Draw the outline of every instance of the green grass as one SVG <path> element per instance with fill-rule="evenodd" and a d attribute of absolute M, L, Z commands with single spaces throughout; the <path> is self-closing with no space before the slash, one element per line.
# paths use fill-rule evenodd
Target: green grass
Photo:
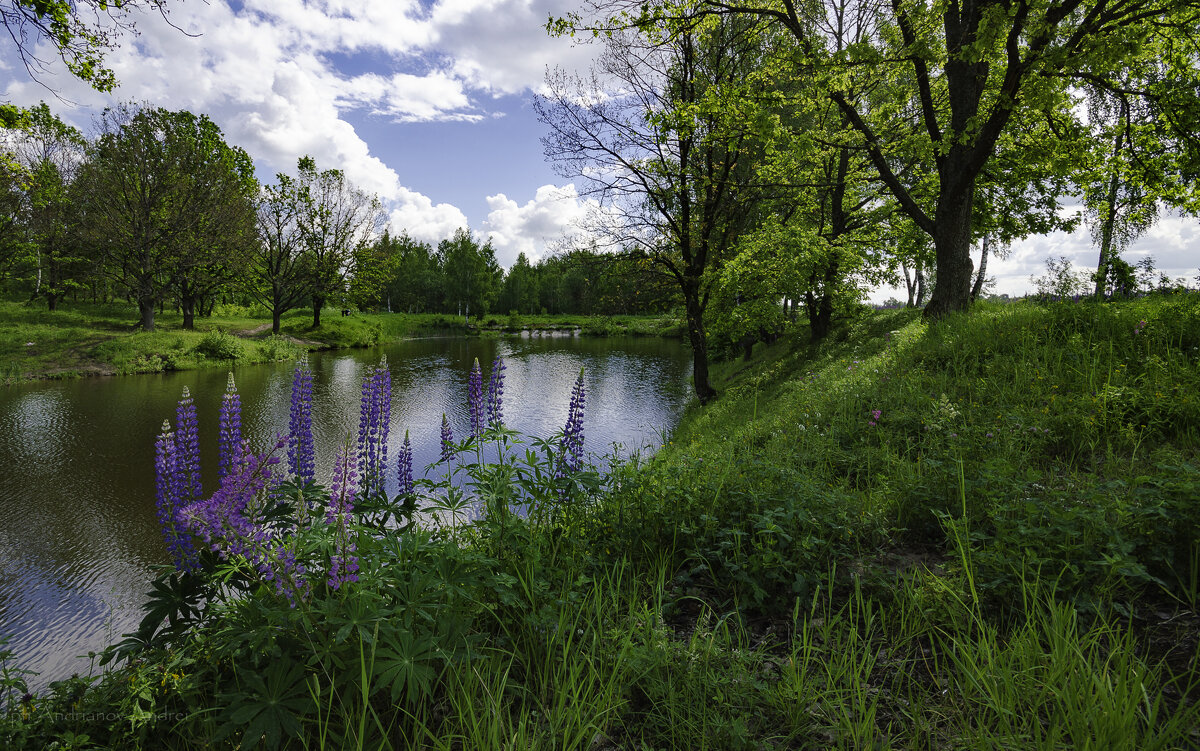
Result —
<path fill-rule="evenodd" d="M 24 704 L 15 678 L 0 672 L 0 693 L 8 690 L 0 742 L 7 747 L 211 748 L 658 749 L 1185 749 L 1200 746 L 1200 503 L 1200 299 L 1193 295 L 1107 304 L 978 306 L 971 314 L 928 325 L 910 311 L 883 311 L 843 325 L 823 346 L 810 346 L 802 329 L 746 361 L 721 363 L 714 372 L 721 398 L 690 413 L 657 454 L 616 467 L 601 492 L 560 505 L 552 492 L 527 520 L 499 513 L 464 528 L 358 538 L 363 577 L 350 597 L 318 597 L 296 609 L 266 588 L 236 599 L 164 649 L 148 651 L 89 687 L 70 681 Z M 480 483 L 480 493 L 512 493 L 504 483 Z"/>
<path fill-rule="evenodd" d="M 218 305 L 213 316 L 195 318 L 195 330 L 182 330 L 182 315 L 169 311 L 156 315 L 156 331 L 148 333 L 137 330 L 136 308 L 127 304 L 62 303 L 55 313 L 28 303 L 0 300 L 0 384 L 40 378 L 68 378 L 86 375 L 143 373 L 225 366 L 232 360 L 244 364 L 295 359 L 305 350 L 368 347 L 384 342 L 430 335 L 502 335 L 525 330 L 544 331 L 571 330 L 587 335 L 681 336 L 680 319 L 670 316 L 490 316 L 468 325 L 462 317 L 442 314 L 356 313 L 344 318 L 335 310 L 324 310 L 321 328 L 312 329 L 310 310 L 291 311 L 281 319 L 281 337 L 270 336 L 270 317 L 262 308 Z"/>

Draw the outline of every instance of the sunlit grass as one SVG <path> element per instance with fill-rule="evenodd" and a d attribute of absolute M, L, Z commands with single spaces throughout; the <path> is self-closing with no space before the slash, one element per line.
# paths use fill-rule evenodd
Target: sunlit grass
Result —
<path fill-rule="evenodd" d="M 746 362 L 721 363 L 714 374 L 721 398 L 691 412 L 658 453 L 615 468 L 604 494 L 523 519 L 505 514 L 453 531 L 412 531 L 384 539 L 389 565 L 372 572 L 354 599 L 316 603 L 308 615 L 250 597 L 182 648 L 129 664 L 89 691 L 68 682 L 30 708 L 10 691 L 0 739 L 11 748 L 38 748 L 82 732 L 111 747 L 690 749 L 1182 749 L 1200 746 L 1200 621 L 1194 611 L 1200 598 L 1200 302 L 1193 296 L 1111 304 L 979 306 L 972 314 L 926 325 L 914 311 L 882 311 L 834 331 L 830 342 L 813 348 L 802 330 Z M 291 658 L 272 661 L 267 681 L 295 718 L 295 731 L 275 740 L 224 726 L 243 704 L 264 705 L 237 658 L 273 649 Z M 68 725 L 57 719 L 70 702 L 119 721 Z M 364 618 L 385 593 L 403 603 L 385 617 Z M 144 719 L 149 712 L 182 712 L 173 725 Z"/>

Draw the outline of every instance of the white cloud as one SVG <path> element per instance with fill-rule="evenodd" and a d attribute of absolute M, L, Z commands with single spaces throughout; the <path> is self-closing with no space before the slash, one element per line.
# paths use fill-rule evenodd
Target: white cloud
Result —
<path fill-rule="evenodd" d="M 549 14 L 561 15 L 575 6 L 570 0 L 440 0 L 427 9 L 417 0 L 364 3 L 351 0 L 247 0 L 237 12 L 224 0 L 172 4 L 169 24 L 151 13 L 138 21 L 139 36 L 125 38 L 106 58 L 122 84 L 112 96 L 97 93 L 53 65 L 42 81 L 70 101 L 54 108 L 85 130 L 90 117 L 109 104 L 129 100 L 208 114 L 224 131 L 228 140 L 246 149 L 259 165 L 262 179 L 269 181 L 274 172 L 294 172 L 298 157 L 311 154 L 320 168 L 339 167 L 358 186 L 378 194 L 411 233 L 432 240 L 468 223 L 461 210 L 408 189 L 345 117 L 355 109 L 401 122 L 495 121 L 504 113 L 488 109 L 493 97 L 539 88 L 548 64 L 586 65 L 595 48 L 573 48 L 569 40 L 549 38 L 543 27 Z M 540 253 L 544 229 L 562 209 L 543 204 L 551 198 L 541 190 L 526 207 L 492 205 L 504 196 L 489 197 L 496 232 L 522 249 Z M 18 74 L 0 93 L 5 100 L 28 106 L 48 97 L 46 88 Z M 0 51 L 0 66 L 17 74 L 11 52 Z"/>
<path fill-rule="evenodd" d="M 428 197 L 400 186 L 397 192 L 389 217 L 393 235 L 404 231 L 412 238 L 436 245 L 440 240 L 451 236 L 456 229 L 468 227 L 467 218 L 459 208 L 445 203 L 434 204 Z"/>
<path fill-rule="evenodd" d="M 484 232 L 491 237 L 500 265 L 510 267 L 520 253 L 524 252 L 531 263 L 544 256 L 552 243 L 565 235 L 578 231 L 588 213 L 595 209 L 594 202 L 581 200 L 573 183 L 565 186 L 544 185 L 537 189 L 534 197 L 521 206 L 503 193 L 486 197 L 489 210 Z"/>
<path fill-rule="evenodd" d="M 462 82 L 443 72 L 420 76 L 404 73 L 393 74 L 389 79 L 373 73 L 365 74 L 342 82 L 337 95 L 340 103 L 346 106 L 371 105 L 374 113 L 388 115 L 398 122 L 413 122 L 459 120 L 475 121 L 483 119 L 483 115 L 476 112 Z"/>
<path fill-rule="evenodd" d="M 472 85 L 495 95 L 541 89 L 547 67 L 560 66 L 569 69 L 585 69 L 599 51 L 599 45 L 576 45 L 568 38 L 550 38 L 544 27 L 550 16 L 561 16 L 580 8 L 575 0 L 442 0 L 433 7 L 431 19 L 441 47 L 454 50 L 453 71 Z"/>

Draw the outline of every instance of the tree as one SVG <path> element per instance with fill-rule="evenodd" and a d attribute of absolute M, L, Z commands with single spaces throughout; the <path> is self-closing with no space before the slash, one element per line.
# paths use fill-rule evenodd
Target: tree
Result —
<path fill-rule="evenodd" d="M 258 242 L 256 202 L 259 192 L 252 162 L 244 150 L 226 145 L 217 129 L 209 123 L 197 132 L 200 137 L 192 146 L 203 163 L 209 165 L 217 179 L 205 182 L 205 198 L 188 231 L 180 235 L 179 246 L 188 259 L 174 279 L 173 287 L 183 315 L 182 328 L 193 329 L 195 313 L 210 314 L 214 296 L 245 275 Z"/>
<path fill-rule="evenodd" d="M 356 250 L 353 263 L 354 273 L 350 280 L 348 296 L 350 303 L 361 310 L 377 309 L 385 305 L 390 313 L 390 295 L 384 300 L 387 288 L 395 280 L 400 259 L 397 244 L 392 241 L 389 230 L 385 228 L 382 235 L 373 242 Z"/>
<path fill-rule="evenodd" d="M 321 310 L 330 296 L 347 294 L 349 280 L 353 276 L 355 253 L 369 243 L 381 226 L 384 216 L 377 198 L 352 185 L 341 170 L 331 169 L 318 172 L 314 159 L 306 156 L 299 159 L 297 183 L 305 196 L 297 219 L 307 255 L 308 286 L 313 312 L 313 328 L 320 327 Z"/>
<path fill-rule="evenodd" d="M 758 232 L 766 242 L 745 244 L 760 261 L 751 265 L 763 270 L 775 268 L 790 285 L 778 288 L 781 297 L 804 299 L 812 341 L 819 341 L 830 333 L 836 303 L 864 294 L 858 283 L 880 265 L 881 244 L 878 228 L 894 210 L 872 178 L 870 162 L 848 129 L 847 117 L 829 99 L 809 96 L 809 92 L 821 79 L 803 66 L 804 54 L 793 45 L 779 44 L 770 61 L 772 86 L 780 95 L 775 128 L 758 168 L 761 182 L 774 187 L 771 211 L 760 222 Z M 876 19 L 865 6 L 851 0 L 830 0 L 823 34 L 831 51 L 837 55 L 866 42 L 876 31 Z M 886 99 L 892 91 L 867 70 L 849 71 L 842 85 L 863 99 Z M 760 305 L 763 311 L 780 318 L 783 311 Z M 774 250 L 775 262 L 765 262 Z"/>
<path fill-rule="evenodd" d="M 505 276 L 502 289 L 500 293 L 498 306 L 501 311 L 516 311 L 520 313 L 535 313 L 540 306 L 538 302 L 538 279 L 536 273 L 523 252 L 521 252 L 514 263 Z"/>
<path fill-rule="evenodd" d="M 1195 94 L 1200 91 L 1200 81 L 1170 80 L 1182 72 L 1160 65 L 1148 79 L 1136 80 L 1132 71 L 1088 87 L 1087 98 L 1087 121 L 1093 147 L 1086 166 L 1078 179 L 1082 188 L 1086 219 L 1099 252 L 1093 292 L 1098 299 L 1105 295 L 1109 282 L 1117 282 L 1130 277 L 1131 267 L 1119 258 L 1122 250 L 1156 222 L 1162 203 L 1191 214 L 1200 209 L 1200 194 L 1195 181 L 1195 166 L 1200 155 L 1200 107 L 1195 104 Z M 1167 93 L 1183 87 L 1192 89 L 1192 102 L 1181 106 L 1169 104 Z"/>
<path fill-rule="evenodd" d="M 140 109 L 128 104 L 106 109 L 100 121 L 100 134 L 90 148 L 77 180 L 81 222 L 86 242 L 102 261 L 102 270 L 129 291 L 137 302 L 142 329 L 153 331 L 155 306 L 188 275 L 213 262 L 245 235 L 246 209 L 253 196 L 254 181 L 250 159 L 242 150 L 225 144 L 220 129 L 206 117 L 184 111 L 172 112 L 159 108 Z"/>
<path fill-rule="evenodd" d="M 22 220 L 27 251 L 33 275 L 33 296 L 45 299 L 49 310 L 54 311 L 60 298 L 78 285 L 77 277 L 86 271 L 89 264 L 79 245 L 74 197 L 70 195 L 74 177 L 83 158 L 86 141 L 80 132 L 57 118 L 44 102 L 28 111 L 19 130 L 10 131 L 12 152 L 23 179 L 23 202 Z"/>
<path fill-rule="evenodd" d="M 24 172 L 12 158 L 2 158 L 6 155 L 0 154 L 0 281 L 6 279 L 21 258 L 25 256 L 27 248 L 23 223 L 23 209 L 22 188 L 25 182 Z"/>
<path fill-rule="evenodd" d="M 272 315 L 272 333 L 279 335 L 283 314 L 308 302 L 308 282 L 310 275 L 298 218 L 303 209 L 304 193 L 293 178 L 281 173 L 276 176 L 277 184 L 263 187 L 259 195 L 256 212 L 258 235 L 258 243 L 249 263 L 244 290 L 269 308 Z"/>
<path fill-rule="evenodd" d="M 435 252 L 430 244 L 413 239 L 405 231 L 397 235 L 385 234 L 378 244 L 380 251 L 389 257 L 392 274 L 383 291 L 389 310 L 400 310 L 412 313 L 440 310 L 444 296 L 444 283 Z"/>
<path fill-rule="evenodd" d="M 123 32 L 134 32 L 133 15 L 147 9 L 157 10 L 165 19 L 168 0 L 0 0 L 0 19 L 13 43 L 18 57 L 35 80 L 46 70 L 47 61 L 37 56 L 36 48 L 43 43 L 48 44 L 72 74 L 100 91 L 111 91 L 116 84 L 114 73 L 104 65 L 104 54 L 116 46 L 116 39 Z M 1 104 L 0 109 L 0 127 L 17 127 L 24 119 L 26 112 L 10 104 Z"/>
<path fill-rule="evenodd" d="M 839 107 L 881 179 L 904 212 L 933 240 L 937 279 L 925 316 L 934 318 L 968 307 L 971 287 L 972 212 L 980 176 L 996 153 L 1000 138 L 1015 124 L 1018 112 L 1070 111 L 1072 82 L 1110 82 L 1119 70 L 1156 65 L 1155 44 L 1168 35 L 1178 43 L 1170 63 L 1194 69 L 1196 12 L 1193 0 L 1130 0 L 1116 4 L 1105 0 L 953 0 L 932 5 L 911 0 L 864 6 L 882 15 L 878 33 L 849 49 L 835 50 L 829 45 L 823 24 L 829 13 L 829 2 L 802 5 L 751 0 L 701 0 L 701 6 L 712 13 L 747 15 L 769 19 L 787 29 L 801 45 L 812 69 L 827 72 L 819 89 Z M 881 110 L 844 86 L 847 71 L 864 66 L 901 88 L 906 97 Z M 929 205 L 924 205 L 919 191 L 922 175 L 906 175 L 895 168 L 896 155 L 919 155 L 932 161 L 937 183 Z M 656 8 L 624 4 L 642 22 L 690 24 L 695 6 Z M 605 4 L 610 14 L 623 5 Z"/>
<path fill-rule="evenodd" d="M 452 237 L 439 242 L 437 253 L 444 280 L 444 304 L 447 311 L 468 316 L 473 312 L 478 316 L 486 314 L 495 300 L 503 277 L 503 271 L 498 264 L 490 239 L 481 246 L 468 229 L 459 228 Z"/>
<path fill-rule="evenodd" d="M 582 179 L 590 186 L 584 193 L 596 198 L 601 206 L 588 230 L 605 247 L 644 256 L 676 282 L 682 294 L 693 355 L 693 383 L 698 400 L 705 404 L 717 395 L 710 382 L 705 314 L 715 272 L 748 220 L 750 161 L 745 152 L 752 140 L 741 99 L 732 94 L 742 86 L 763 48 L 751 23 L 719 23 L 693 18 L 670 33 L 660 35 L 653 24 L 608 34 L 598 66 L 587 79 L 558 71 L 547 76 L 547 94 L 534 100 L 539 120 L 551 130 L 543 140 L 546 154 L 562 175 Z M 560 32 L 573 31 L 569 22 L 557 26 Z"/>

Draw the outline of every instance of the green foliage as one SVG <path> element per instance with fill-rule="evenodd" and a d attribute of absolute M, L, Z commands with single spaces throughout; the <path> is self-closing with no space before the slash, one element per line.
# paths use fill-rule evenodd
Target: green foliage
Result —
<path fill-rule="evenodd" d="M 440 242 L 437 249 L 437 258 L 444 277 L 444 312 L 481 317 L 490 310 L 498 295 L 503 273 L 496 260 L 490 238 L 481 245 L 467 228 L 456 230 L 454 236 Z"/>
<path fill-rule="evenodd" d="M 377 320 L 368 319 L 361 316 L 332 316 L 323 321 L 320 329 L 312 329 L 310 320 L 293 319 L 282 326 L 282 331 L 286 334 L 300 339 L 318 342 L 328 348 L 370 347 L 380 343 L 382 336 L 382 324 Z"/>
<path fill-rule="evenodd" d="M 16 47 L 19 58 L 33 77 L 44 72 L 45 63 L 39 56 L 38 45 L 49 45 L 63 61 L 72 75 L 99 91 L 111 91 L 117 82 L 112 70 L 104 66 L 104 55 L 115 46 L 118 32 L 135 32 L 133 17 L 140 11 L 153 9 L 165 13 L 166 0 L 129 0 L 116 4 L 94 0 L 81 5 L 67 0 L 13 0 L 5 3 L 2 16 L 4 26 Z M 26 113 L 6 103 L 0 111 L 0 126 L 9 127 L 21 123 Z"/>
<path fill-rule="evenodd" d="M 1086 272 L 1077 271 L 1066 257 L 1046 259 L 1047 273 L 1040 277 L 1030 277 L 1039 295 L 1064 299 L 1079 295 L 1085 292 L 1088 286 L 1088 277 Z"/>
<path fill-rule="evenodd" d="M 183 308 L 186 326 L 197 301 L 244 267 L 247 250 L 259 241 L 254 232 L 253 200 L 258 190 L 251 160 L 244 150 L 227 145 L 219 128 L 204 115 L 124 104 L 106 109 L 100 122 L 101 133 L 91 145 L 74 185 L 82 219 L 78 230 L 89 253 L 101 260 L 104 273 L 138 303 L 142 328 L 154 331 L 155 306 L 173 289 Z"/>
<path fill-rule="evenodd" d="M 240 341 L 228 333 L 219 329 L 216 329 L 205 334 L 198 344 L 193 348 L 193 352 L 210 359 L 227 360 L 239 360 L 244 354 L 244 347 Z"/>
<path fill-rule="evenodd" d="M 329 169 L 318 171 L 314 160 L 307 155 L 299 160 L 297 177 L 294 184 L 296 190 L 295 227 L 298 232 L 299 248 L 305 256 L 303 267 L 303 285 L 313 304 L 313 328 L 320 326 L 320 312 L 327 300 L 344 307 L 347 284 L 352 279 L 355 260 L 360 258 L 383 221 L 383 212 L 378 199 L 350 183 L 341 169 Z M 373 277 L 369 260 L 364 271 L 364 280 Z M 372 281 L 367 286 L 377 286 L 378 282 Z"/>
<path fill-rule="evenodd" d="M 883 311 L 849 322 L 821 346 L 790 340 L 765 349 L 753 362 L 720 364 L 721 399 L 691 413 L 657 453 L 564 480 L 555 477 L 555 439 L 526 439 L 501 429 L 459 445 L 457 464 L 437 466 L 412 499 L 359 499 L 353 523 L 361 580 L 336 591 L 324 584 L 337 538 L 325 521 L 326 489 L 282 485 L 271 517 L 312 583 L 311 595 L 291 603 L 245 561 L 209 559 L 202 579 L 160 578 L 144 631 L 110 653 L 119 665 L 100 678 L 65 681 L 24 702 L 22 676 L 0 669 L 0 744 L 16 749 L 87 743 L 103 747 L 590 748 L 1189 748 L 1200 723 L 1195 607 L 1200 589 L 1200 432 L 1200 299 L 1173 294 L 1112 303 L 979 305 L 975 313 L 925 325 L 914 310 Z"/>

